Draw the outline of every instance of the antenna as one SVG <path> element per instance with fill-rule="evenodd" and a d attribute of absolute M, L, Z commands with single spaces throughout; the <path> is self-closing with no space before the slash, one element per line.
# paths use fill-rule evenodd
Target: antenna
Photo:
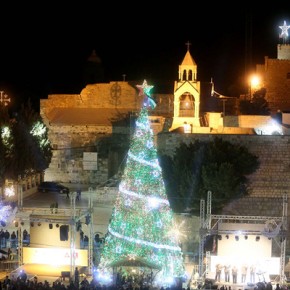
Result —
<path fill-rule="evenodd" d="M 215 90 L 214 92 L 214 87 L 213 78 L 211 78 L 211 96 L 214 96 Z"/>

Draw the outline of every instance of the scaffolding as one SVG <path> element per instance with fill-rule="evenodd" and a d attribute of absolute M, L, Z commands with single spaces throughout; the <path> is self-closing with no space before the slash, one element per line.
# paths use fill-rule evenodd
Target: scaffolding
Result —
<path fill-rule="evenodd" d="M 57 209 L 57 210 L 52 217 L 51 213 L 51 209 L 23 208 L 22 205 L 22 199 L 20 199 L 19 204 L 18 211 L 16 214 L 15 219 L 18 223 L 18 267 L 21 267 L 23 264 L 23 242 L 22 235 L 23 231 L 22 225 L 25 221 L 30 223 L 34 222 L 63 223 L 68 224 L 70 228 L 70 272 L 71 278 L 74 273 L 75 269 L 75 250 L 76 246 L 75 243 L 76 239 L 77 225 L 82 219 L 88 215 L 90 215 L 88 226 L 90 235 L 88 246 L 88 274 L 92 276 L 93 270 L 93 239 L 94 241 L 93 232 L 93 210 L 92 193 L 91 189 L 88 201 L 88 207 L 84 210 L 80 209 L 76 209 L 76 192 L 73 192 L 70 197 L 70 209 Z"/>
<path fill-rule="evenodd" d="M 240 229 L 230 230 L 220 230 L 218 226 L 220 222 L 231 221 L 236 221 L 248 223 L 259 224 L 266 224 L 269 220 L 273 221 L 279 225 L 279 232 L 274 236 L 270 236 L 270 232 L 268 238 L 280 239 L 280 264 L 279 283 L 283 284 L 286 280 L 285 273 L 285 263 L 287 236 L 287 219 L 288 199 L 287 194 L 284 194 L 282 198 L 282 203 L 283 208 L 282 212 L 282 216 L 272 217 L 274 216 L 245 216 L 223 215 L 213 215 L 211 212 L 212 195 L 211 191 L 208 191 L 207 198 L 207 209 L 205 213 L 205 201 L 203 198 L 200 202 L 200 228 L 199 235 L 200 233 L 199 250 L 199 266 L 198 264 L 200 279 L 204 280 L 207 277 L 209 269 L 210 252 L 206 251 L 206 259 L 204 259 L 205 243 L 207 236 L 212 235 L 229 234 L 233 234 Z M 266 237 L 268 233 L 261 233 L 261 230 L 243 230 L 244 235 L 260 235 L 264 234 Z M 278 241 L 275 242 L 279 243 Z"/>

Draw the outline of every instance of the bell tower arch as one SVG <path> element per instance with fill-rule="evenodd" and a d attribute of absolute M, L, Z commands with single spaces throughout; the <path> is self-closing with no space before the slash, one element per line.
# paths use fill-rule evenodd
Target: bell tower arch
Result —
<path fill-rule="evenodd" d="M 172 125 L 170 131 L 174 130 L 180 127 L 183 127 L 187 133 L 191 133 L 194 126 L 195 127 L 200 127 L 200 119 L 199 115 L 200 103 L 200 82 L 197 81 L 197 66 L 189 51 L 190 44 L 191 43 L 187 42 L 187 51 L 184 58 L 182 62 L 179 66 L 178 77 L 178 81 L 175 81 L 174 86 L 174 113 Z"/>

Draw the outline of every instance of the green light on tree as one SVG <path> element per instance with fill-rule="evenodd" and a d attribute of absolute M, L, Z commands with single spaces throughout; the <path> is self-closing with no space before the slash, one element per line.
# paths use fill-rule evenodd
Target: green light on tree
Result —
<path fill-rule="evenodd" d="M 148 86 L 145 79 L 143 85 L 137 86 L 140 90 L 140 94 L 144 99 L 144 103 L 136 123 L 136 127 L 131 142 L 122 179 L 117 196 L 101 256 L 99 270 L 103 273 L 110 269 L 115 265 L 120 265 L 124 264 L 130 260 L 137 260 L 142 261 L 144 265 L 149 265 L 158 271 L 155 282 L 166 286 L 171 284 L 174 278 L 182 278 L 185 272 L 183 261 L 183 254 L 179 246 L 178 237 L 171 232 L 174 225 L 174 220 L 173 213 L 166 195 L 164 183 L 155 145 L 153 133 L 148 116 L 148 107 L 154 108 L 155 103 L 149 94 L 152 86 Z"/>

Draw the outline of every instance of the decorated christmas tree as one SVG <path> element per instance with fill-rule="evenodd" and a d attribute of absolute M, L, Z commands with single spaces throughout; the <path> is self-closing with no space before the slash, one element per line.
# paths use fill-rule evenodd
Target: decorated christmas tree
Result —
<path fill-rule="evenodd" d="M 130 261 L 135 265 L 144 266 L 153 269 L 157 269 L 156 280 L 162 281 L 161 285 L 169 285 L 178 278 L 183 277 L 184 273 L 183 254 L 178 244 L 178 237 L 173 233 L 174 221 L 173 213 L 166 195 L 162 172 L 158 159 L 156 147 L 154 143 L 154 136 L 150 124 L 148 113 L 148 108 L 155 108 L 155 103 L 150 94 L 151 86 L 150 87 L 144 79 L 143 85 L 137 85 L 140 91 L 139 95 L 144 98 L 144 104 L 136 121 L 136 127 L 131 142 L 121 182 L 106 236 L 99 266 L 99 270 L 104 272 L 117 265 L 122 266 L 130 265 Z"/>

